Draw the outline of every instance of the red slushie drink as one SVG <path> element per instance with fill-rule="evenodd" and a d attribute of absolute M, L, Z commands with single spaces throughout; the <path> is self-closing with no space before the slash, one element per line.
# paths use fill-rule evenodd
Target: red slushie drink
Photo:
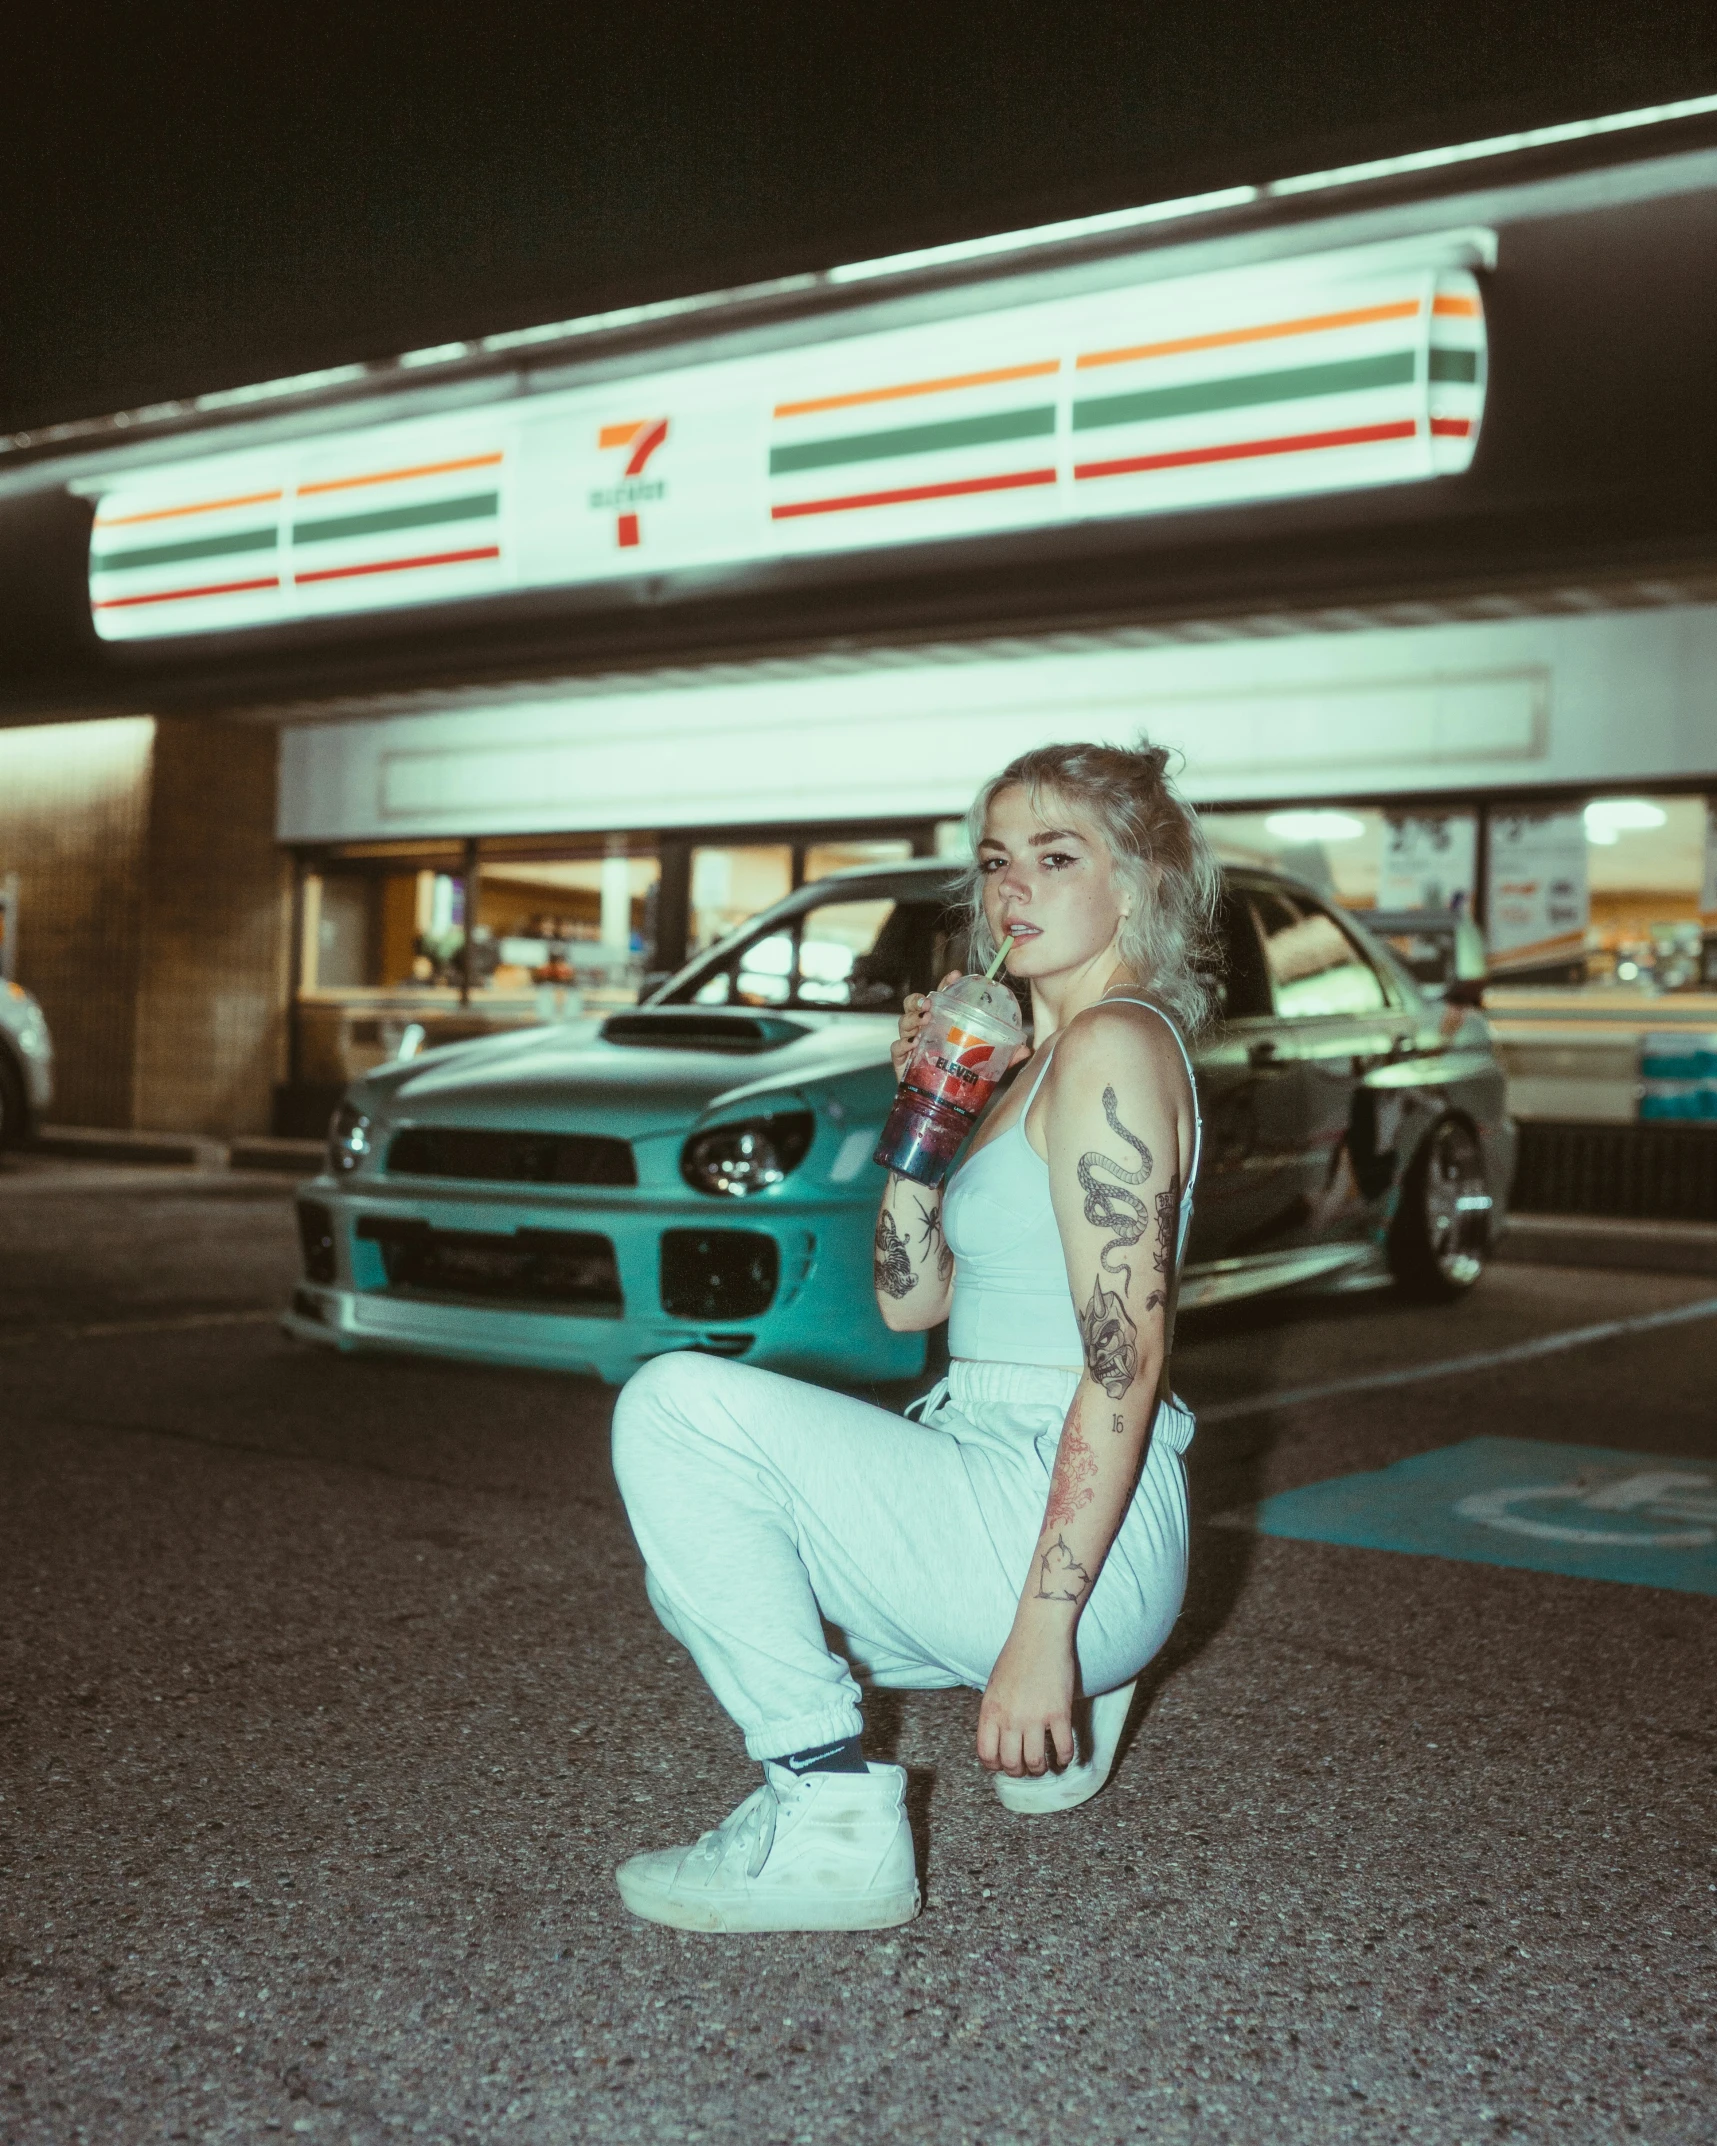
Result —
<path fill-rule="evenodd" d="M 1005 983 L 970 974 L 932 996 L 874 1159 L 892 1171 L 927 1186 L 937 1186 L 1023 1040 L 1023 1024 L 1015 996 Z"/>

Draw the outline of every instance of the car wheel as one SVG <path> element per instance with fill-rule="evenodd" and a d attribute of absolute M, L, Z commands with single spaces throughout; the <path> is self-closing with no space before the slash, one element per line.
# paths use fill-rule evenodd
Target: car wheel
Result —
<path fill-rule="evenodd" d="M 1454 1117 L 1444 1117 L 1432 1129 L 1408 1168 L 1388 1242 L 1390 1266 L 1404 1292 L 1423 1301 L 1449 1301 L 1471 1288 L 1481 1276 L 1489 1253 L 1492 1202 L 1478 1140 L 1469 1127 Z"/>
<path fill-rule="evenodd" d="M 4 1052 L 0 1050 L 0 1150 L 20 1146 L 25 1138 L 27 1118 L 23 1085 L 20 1077 Z"/>

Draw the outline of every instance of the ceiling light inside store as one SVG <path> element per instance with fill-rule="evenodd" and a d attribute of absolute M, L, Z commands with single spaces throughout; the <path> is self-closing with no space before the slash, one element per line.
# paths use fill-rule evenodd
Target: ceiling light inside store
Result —
<path fill-rule="evenodd" d="M 1585 835 L 1589 843 L 1605 846 L 1616 844 L 1621 832 L 1650 830 L 1664 827 L 1668 816 L 1661 807 L 1642 799 L 1604 799 L 1591 801 L 1584 809 Z"/>
<path fill-rule="evenodd" d="M 1365 832 L 1364 822 L 1353 816 L 1336 810 L 1283 810 L 1268 816 L 1265 825 L 1270 834 L 1285 842 L 1300 843 L 1343 841 L 1357 838 Z"/>

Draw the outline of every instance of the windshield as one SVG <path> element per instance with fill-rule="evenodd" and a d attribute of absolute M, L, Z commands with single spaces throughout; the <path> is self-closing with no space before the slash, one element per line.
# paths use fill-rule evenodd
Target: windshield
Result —
<path fill-rule="evenodd" d="M 956 900 L 942 887 L 898 895 L 873 883 L 844 892 L 830 891 L 794 914 L 769 918 L 740 940 L 688 967 L 653 1003 L 692 1004 L 899 1013 L 906 993 L 931 990 L 945 973 L 964 964 L 964 930 Z"/>

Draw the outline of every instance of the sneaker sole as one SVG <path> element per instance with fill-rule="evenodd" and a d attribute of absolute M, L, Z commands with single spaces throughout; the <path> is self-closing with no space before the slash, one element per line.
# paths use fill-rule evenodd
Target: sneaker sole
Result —
<path fill-rule="evenodd" d="M 862 1931 L 894 1927 L 911 1921 L 919 1912 L 922 1898 L 916 1882 L 910 1889 L 851 1897 L 791 1894 L 726 1903 L 678 1898 L 628 1877 L 623 1870 L 617 1874 L 618 1888 L 625 1906 L 640 1919 L 690 1931 L 733 1934 L 779 1932 Z"/>
<path fill-rule="evenodd" d="M 993 1786 L 1000 1803 L 1018 1815 L 1039 1815 L 1072 1810 L 1093 1799 L 1107 1783 L 1110 1775 L 1106 1772 L 1096 1780 L 1077 1784 L 1069 1782 L 1066 1774 L 1018 1778 L 1003 1774 L 993 1776 Z"/>

